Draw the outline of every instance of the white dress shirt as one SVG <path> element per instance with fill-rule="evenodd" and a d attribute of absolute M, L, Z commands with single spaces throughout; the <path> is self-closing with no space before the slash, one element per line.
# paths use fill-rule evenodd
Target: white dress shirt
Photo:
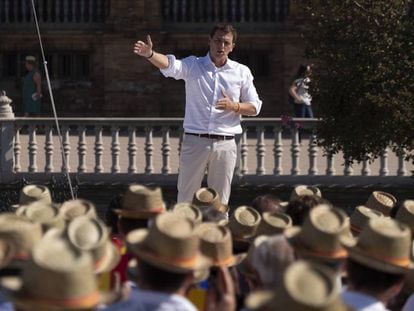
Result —
<path fill-rule="evenodd" d="M 240 123 L 240 115 L 232 111 L 227 111 L 216 109 L 215 105 L 218 99 L 223 98 L 222 91 L 234 102 L 248 102 L 254 105 L 256 109 L 256 115 L 259 114 L 262 105 L 253 82 L 253 77 L 248 67 L 232 60 L 228 59 L 224 66 L 217 68 L 211 60 L 209 53 L 204 57 L 200 57 L 190 56 L 181 60 L 176 59 L 174 55 L 167 55 L 169 63 L 168 68 L 160 70 L 164 76 L 184 80 L 186 91 L 186 102 L 184 124 L 184 130 L 187 132 L 205 134 L 231 135 L 243 133 Z"/>
<path fill-rule="evenodd" d="M 389 311 L 382 302 L 377 300 L 376 298 L 359 292 L 351 291 L 346 291 L 342 292 L 341 297 L 342 295 L 343 302 L 348 306 L 352 308 L 356 311 Z"/>

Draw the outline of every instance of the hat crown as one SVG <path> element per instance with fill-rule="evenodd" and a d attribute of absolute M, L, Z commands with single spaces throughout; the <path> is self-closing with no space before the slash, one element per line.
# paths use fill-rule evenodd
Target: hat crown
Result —
<path fill-rule="evenodd" d="M 279 212 L 265 212 L 262 214 L 262 218 L 257 230 L 257 235 L 270 235 L 274 234 L 281 233 L 287 228 L 292 227 L 292 220 L 290 216 L 286 214 Z"/>
<path fill-rule="evenodd" d="M 385 216 L 389 216 L 391 209 L 396 205 L 397 201 L 395 197 L 391 194 L 386 192 L 380 191 L 373 191 L 367 201 L 365 205 L 366 206 L 375 210 L 382 212 Z"/>
<path fill-rule="evenodd" d="M 190 219 L 197 223 L 201 223 L 202 219 L 202 214 L 199 208 L 196 206 L 192 204 L 186 202 L 182 202 L 174 205 L 172 209 L 172 212 L 183 217 L 185 217 Z"/>
<path fill-rule="evenodd" d="M 96 212 L 95 207 L 93 203 L 87 200 L 81 199 L 75 199 L 73 200 L 69 200 L 64 202 L 60 207 L 60 211 L 63 215 L 65 219 L 70 221 L 71 220 L 75 218 L 83 215 L 87 215 L 91 217 L 96 217 Z"/>
<path fill-rule="evenodd" d="M 68 226 L 68 234 L 71 241 L 75 245 L 81 249 L 88 250 L 95 248 L 107 241 L 109 234 L 104 224 L 100 220 L 91 218 L 87 216 L 79 216 L 70 222 Z"/>
<path fill-rule="evenodd" d="M 234 210 L 230 217 L 229 227 L 233 236 L 241 238 L 246 238 L 254 236 L 256 232 L 258 226 L 261 220 L 261 215 L 253 208 L 249 206 L 240 206 Z"/>
<path fill-rule="evenodd" d="M 315 195 L 321 197 L 322 197 L 320 189 L 318 187 L 306 185 L 298 185 L 293 189 L 289 200 L 292 201 L 299 198 L 300 197 L 306 195 Z"/>
<path fill-rule="evenodd" d="M 395 219 L 404 223 L 408 225 L 412 231 L 413 233 L 414 231 L 414 201 L 412 200 L 405 200 L 402 205 L 398 210 L 396 214 Z"/>
<path fill-rule="evenodd" d="M 20 192 L 19 199 L 19 205 L 26 205 L 36 201 L 40 201 L 51 205 L 52 201 L 51 195 L 49 190 L 46 186 L 40 185 L 27 185 L 22 188 Z"/>
<path fill-rule="evenodd" d="M 228 208 L 228 207 L 222 204 L 220 198 L 218 194 L 214 189 L 206 187 L 202 187 L 195 192 L 194 195 L 192 203 L 193 204 L 201 208 L 212 207 L 217 210 L 221 212 L 227 212 Z"/>
<path fill-rule="evenodd" d="M 350 218 L 351 228 L 353 231 L 357 232 L 361 232 L 364 227 L 365 227 L 369 220 L 370 219 L 383 217 L 384 215 L 380 212 L 367 207 L 362 205 L 360 205 L 355 208 Z"/>

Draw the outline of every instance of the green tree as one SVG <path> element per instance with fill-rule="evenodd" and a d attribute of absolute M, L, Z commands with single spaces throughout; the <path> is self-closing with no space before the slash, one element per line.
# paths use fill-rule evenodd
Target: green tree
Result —
<path fill-rule="evenodd" d="M 333 0 L 317 1 L 297 0 L 304 13 L 304 36 L 307 58 L 316 60 L 312 88 L 313 101 L 316 105 L 317 115 L 323 119 L 318 129 L 319 144 L 331 153 L 342 151 L 349 161 L 372 160 L 380 155 L 386 146 L 391 145 L 393 150 L 398 153 L 405 149 L 407 153 L 407 158 L 414 159 L 414 29 L 413 2 L 406 0 Z"/>

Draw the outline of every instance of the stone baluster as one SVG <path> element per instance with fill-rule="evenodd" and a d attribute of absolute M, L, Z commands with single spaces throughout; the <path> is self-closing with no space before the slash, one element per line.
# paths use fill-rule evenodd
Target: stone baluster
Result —
<path fill-rule="evenodd" d="M 4 182 L 13 179 L 13 172 L 14 160 L 13 162 L 14 154 L 14 136 L 15 132 L 14 125 L 14 114 L 11 105 L 12 100 L 6 96 L 6 92 L 4 90 L 0 92 L 0 125 L 1 129 L 0 148 L 0 180 Z"/>
<path fill-rule="evenodd" d="M 248 131 L 247 127 L 244 127 L 243 130 L 241 138 L 240 157 L 240 175 L 243 176 L 247 174 L 248 172 L 247 157 L 248 153 L 247 138 L 247 131 Z"/>
<path fill-rule="evenodd" d="M 299 133 L 298 128 L 294 127 L 291 128 L 292 133 L 291 148 L 292 166 L 291 171 L 291 175 L 295 176 L 299 175 L 300 171 L 299 164 L 299 156 L 300 152 L 299 139 Z"/>
<path fill-rule="evenodd" d="M 29 172 L 37 172 L 38 168 L 37 167 L 37 148 L 38 150 L 36 135 L 36 125 L 31 124 L 29 127 L 29 142 L 28 146 L 29 156 L 29 166 L 28 168 Z"/>
<path fill-rule="evenodd" d="M 79 18 L 82 22 L 86 22 L 87 21 L 86 14 L 85 5 L 88 4 L 84 2 L 86 1 L 82 1 L 78 4 L 80 7 L 80 18 Z"/>
<path fill-rule="evenodd" d="M 214 16 L 212 17 L 212 21 L 217 22 L 219 21 L 220 2 L 219 0 L 215 0 L 214 3 Z"/>
<path fill-rule="evenodd" d="M 309 156 L 309 164 L 308 175 L 313 176 L 317 175 L 318 174 L 317 161 L 318 148 L 316 140 L 316 136 L 313 132 L 309 140 L 308 150 Z"/>
<path fill-rule="evenodd" d="M 136 142 L 136 130 L 135 126 L 129 126 L 128 129 L 128 154 L 129 158 L 128 173 L 130 174 L 134 174 L 138 172 L 136 162 L 137 151 L 138 149 Z"/>
<path fill-rule="evenodd" d="M 230 19 L 232 23 L 236 22 L 236 11 L 237 7 L 236 0 L 228 0 L 231 1 L 231 7 L 230 5 L 231 15 L 231 19 Z"/>
<path fill-rule="evenodd" d="M 195 19 L 196 15 L 196 5 L 197 1 L 190 1 L 190 22 L 197 22 L 196 17 Z"/>
<path fill-rule="evenodd" d="M 70 171 L 70 165 L 69 160 L 71 147 L 70 144 L 70 138 L 69 134 L 70 128 L 66 125 L 62 127 L 62 141 L 63 147 L 62 158 L 63 156 L 62 163 L 62 167 L 61 169 L 63 173 L 69 173 Z"/>
<path fill-rule="evenodd" d="M 145 156 L 146 160 L 145 173 L 146 174 L 148 175 L 153 173 L 154 169 L 153 164 L 153 149 L 154 151 L 153 142 L 153 129 L 150 125 L 145 128 L 146 139 L 145 140 Z"/>
<path fill-rule="evenodd" d="M 327 163 L 326 174 L 328 176 L 334 176 L 336 172 L 335 166 L 334 163 L 335 161 L 333 152 L 329 152 L 329 150 L 326 154 Z"/>
<path fill-rule="evenodd" d="M 162 149 L 161 147 L 162 155 L 162 173 L 163 175 L 167 175 L 171 172 L 170 161 L 170 153 L 171 149 L 170 144 L 170 130 L 168 126 L 163 126 L 162 129 Z"/>
<path fill-rule="evenodd" d="M 246 17 L 245 4 L 245 0 L 240 0 L 240 22 L 246 22 L 246 18 L 244 17 Z"/>
<path fill-rule="evenodd" d="M 258 17 L 258 21 L 262 22 L 264 18 L 264 14 L 263 10 L 262 5 L 263 0 L 258 0 L 260 1 L 256 1 Z"/>
<path fill-rule="evenodd" d="M 93 1 L 91 0 L 89 2 L 89 7 L 88 12 L 89 10 L 89 15 L 87 16 L 87 20 L 89 23 L 93 23 Z"/>
<path fill-rule="evenodd" d="M 362 162 L 362 168 L 361 172 L 362 176 L 369 176 L 371 175 L 371 171 L 370 164 L 368 159 L 364 159 Z"/>
<path fill-rule="evenodd" d="M 13 147 L 14 155 L 14 172 L 18 173 L 19 172 L 21 171 L 21 149 L 20 132 L 20 128 L 18 127 L 15 128 L 14 141 L 14 149 Z"/>
<path fill-rule="evenodd" d="M 227 6 L 227 2 L 231 0 L 222 0 L 222 8 L 221 6 L 222 11 L 222 15 L 223 21 L 227 21 L 228 11 Z"/>
<path fill-rule="evenodd" d="M 119 159 L 120 152 L 119 133 L 119 127 L 117 126 L 112 126 L 111 129 L 112 136 L 111 149 L 112 162 L 111 171 L 112 175 L 120 172 L 120 168 Z"/>
<path fill-rule="evenodd" d="M 30 22 L 31 12 L 31 8 L 29 7 L 30 10 L 28 11 L 27 11 L 26 2 L 27 1 L 23 1 L 21 2 L 20 13 L 22 17 L 22 23 L 26 23 Z M 27 13 L 25 12 L 29 12 L 29 14 L 25 14 Z"/>
<path fill-rule="evenodd" d="M 214 0 L 205 0 L 207 3 L 207 21 L 214 21 L 214 17 L 213 14 L 214 10 L 213 8 L 214 4 Z"/>
<path fill-rule="evenodd" d="M 80 173 L 84 173 L 87 171 L 86 160 L 87 147 L 86 144 L 86 130 L 85 126 L 79 126 L 78 131 L 79 131 L 78 136 L 78 161 L 79 159 L 78 168 L 78 172 Z"/>
<path fill-rule="evenodd" d="M 275 176 L 280 176 L 283 172 L 282 164 L 283 146 L 282 141 L 283 143 L 282 136 L 282 131 L 283 131 L 281 127 L 277 126 L 278 127 L 274 127 L 274 146 L 273 150 L 274 154 L 274 160 L 275 164 L 273 172 Z"/>
<path fill-rule="evenodd" d="M 102 136 L 103 127 L 101 126 L 96 126 L 95 129 L 95 144 L 94 148 L 95 156 L 95 163 L 94 172 L 97 173 L 102 173 L 104 170 L 103 162 L 104 146 Z"/>
<path fill-rule="evenodd" d="M 176 22 L 178 21 L 178 18 L 179 4 L 177 0 L 174 0 L 173 3 L 173 20 L 171 21 Z"/>
<path fill-rule="evenodd" d="M 398 166 L 397 175 L 400 176 L 406 176 L 407 172 L 406 166 L 405 155 L 406 157 L 406 152 L 405 150 L 401 150 L 401 154 L 398 155 Z"/>
<path fill-rule="evenodd" d="M 254 21 L 255 11 L 255 1 L 249 1 L 249 20 L 250 22 Z"/>
<path fill-rule="evenodd" d="M 264 159 L 266 150 L 264 142 L 264 127 L 259 125 L 256 129 L 257 139 L 256 148 L 257 162 L 256 175 L 264 175 L 265 173 Z"/>
<path fill-rule="evenodd" d="M 380 157 L 380 176 L 387 176 L 389 175 L 388 160 L 388 149 L 386 146 L 382 152 L 382 153 Z"/>
<path fill-rule="evenodd" d="M 345 163 L 344 168 L 344 175 L 347 176 L 352 176 L 354 171 L 352 167 L 352 163 L 350 163 L 345 157 L 344 159 Z"/>
<path fill-rule="evenodd" d="M 54 171 L 53 162 L 54 145 L 53 140 L 53 126 L 48 125 L 50 126 L 46 126 L 45 131 L 45 144 L 44 148 L 45 154 L 45 172 L 47 173 L 51 173 Z"/>

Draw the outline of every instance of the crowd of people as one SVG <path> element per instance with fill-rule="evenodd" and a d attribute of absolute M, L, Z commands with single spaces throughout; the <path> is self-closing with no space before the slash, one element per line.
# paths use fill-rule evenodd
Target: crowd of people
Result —
<path fill-rule="evenodd" d="M 274 194 L 261 195 L 245 205 L 230 207 L 222 202 L 217 192 L 212 188 L 202 187 L 195 192 L 191 201 L 166 206 L 161 188 L 151 188 L 138 184 L 131 185 L 108 204 L 105 215 L 98 213 L 93 203 L 81 198 L 58 203 L 53 202 L 49 188 L 34 184 L 22 187 L 18 204 L 12 206 L 14 211 L 0 214 L 0 310 L 294 310 L 414 310 L 414 276 L 412 232 L 414 228 L 414 200 L 399 201 L 390 193 L 375 191 L 349 215 L 325 199 L 318 187 L 303 185 L 293 187 L 289 201 L 282 201 Z"/>

